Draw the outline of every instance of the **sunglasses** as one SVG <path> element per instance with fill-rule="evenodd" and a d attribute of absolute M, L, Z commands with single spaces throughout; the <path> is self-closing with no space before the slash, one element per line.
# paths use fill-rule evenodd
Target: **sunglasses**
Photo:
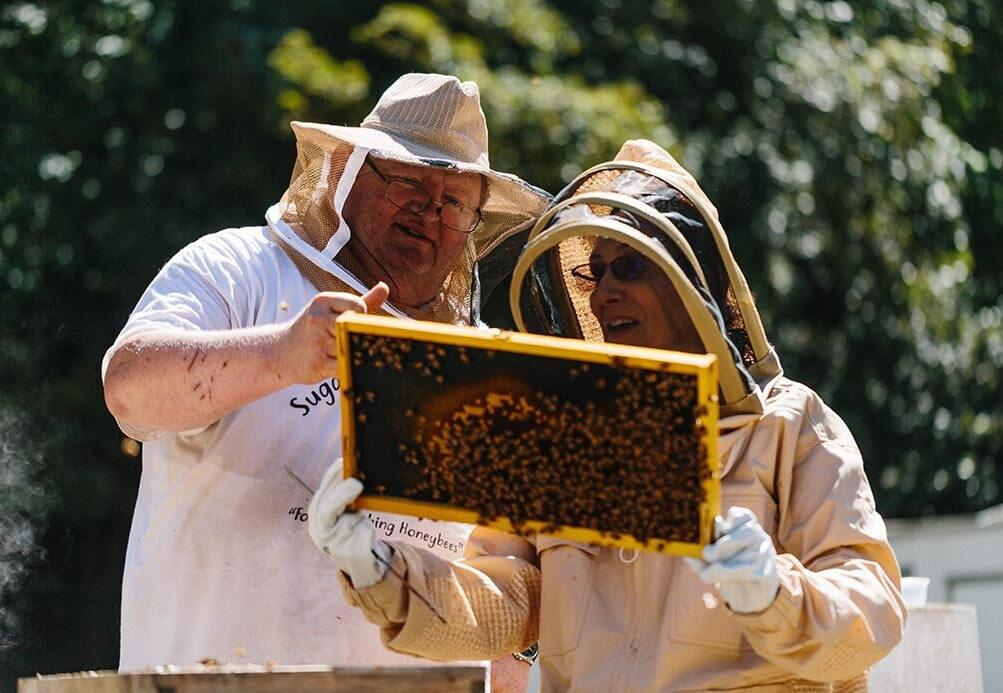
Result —
<path fill-rule="evenodd" d="M 612 272 L 613 277 L 620 281 L 628 282 L 642 278 L 645 273 L 647 262 L 644 257 L 636 253 L 625 253 L 608 264 L 599 259 L 593 259 L 589 262 L 575 267 L 571 269 L 571 275 L 593 286 L 600 282 L 608 269 Z"/>

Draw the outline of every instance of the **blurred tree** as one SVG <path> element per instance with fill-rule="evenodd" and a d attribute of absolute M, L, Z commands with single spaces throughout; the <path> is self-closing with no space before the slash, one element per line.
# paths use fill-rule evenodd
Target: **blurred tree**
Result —
<path fill-rule="evenodd" d="M 775 1 L 588 0 L 560 5 L 539 0 L 431 0 L 423 4 L 312 3 L 38 0 L 5 3 L 0 15 L 0 377 L 4 430 L 0 464 L 19 473 L 0 476 L 0 517 L 34 518 L 48 555 L 14 597 L 0 578 L 0 626 L 11 635 L 10 605 L 21 615 L 16 647 L 0 653 L 5 688 L 19 675 L 115 665 L 119 578 L 138 472 L 102 402 L 97 363 L 155 270 L 184 243 L 222 226 L 260 223 L 264 209 L 283 190 L 294 157 L 289 119 L 357 123 L 392 79 L 405 70 L 437 70 L 478 81 L 491 130 L 491 161 L 553 191 L 582 168 L 612 156 L 627 137 L 649 137 L 672 150 L 715 200 L 789 374 L 816 388 L 849 421 L 863 450 L 882 511 L 891 515 L 971 511 L 1000 501 L 1003 251 L 993 236 L 1003 224 L 1001 8 L 995 0 Z M 22 570 L 30 556 L 25 544 L 0 544 L 0 577 Z M 504 324 L 504 290 L 490 306 L 492 320 Z"/>
<path fill-rule="evenodd" d="M 650 137 L 671 149 L 699 178 L 716 202 L 762 305 L 788 372 L 817 388 L 849 421 L 865 453 L 882 509 L 891 516 L 972 510 L 998 501 L 1001 427 L 998 372 L 1001 353 L 1000 253 L 988 237 L 999 224 L 1001 153 L 994 138 L 999 116 L 997 3 L 919 3 L 777 2 L 710 2 L 697 6 L 664 0 L 605 0 L 578 3 L 559 12 L 543 2 L 468 2 L 385 5 L 374 18 L 352 30 L 351 39 L 374 55 L 399 61 L 384 79 L 409 68 L 452 72 L 479 82 L 492 134 L 493 161 L 553 190 L 584 167 L 611 156 L 627 137 Z M 308 112 L 323 120 L 331 111 L 324 96 L 315 94 L 290 116 Z M 491 305 L 497 321 L 505 322 L 503 293 Z M 296 49 L 288 38 L 273 52 L 273 59 Z M 292 85 L 303 82 L 294 73 L 281 72 Z"/>
<path fill-rule="evenodd" d="M 280 190 L 292 159 L 286 134 L 275 126 L 279 108 L 262 87 L 270 81 L 266 53 L 288 28 L 278 20 L 220 3 L 87 2 L 67 0 L 43 3 L 7 3 L 0 12 L 0 111 L 3 115 L 0 185 L 0 407 L 16 411 L 18 450 L 5 445 L 3 467 L 34 459 L 43 461 L 18 476 L 17 483 L 43 478 L 57 500 L 43 542 L 49 556 L 22 585 L 20 630 L 7 620 L 1 625 L 18 646 L 0 654 L 6 687 L 11 673 L 51 672 L 112 665 L 117 661 L 118 587 L 139 469 L 136 461 L 120 453 L 121 436 L 103 406 L 99 376 L 100 358 L 148 281 L 169 256 L 191 239 L 220 226 L 258 222 L 265 204 Z M 13 508 L 0 493 L 0 517 L 12 511 L 41 520 L 44 510 L 25 493 Z M 10 570 L 31 557 L 26 550 L 0 556 Z"/>

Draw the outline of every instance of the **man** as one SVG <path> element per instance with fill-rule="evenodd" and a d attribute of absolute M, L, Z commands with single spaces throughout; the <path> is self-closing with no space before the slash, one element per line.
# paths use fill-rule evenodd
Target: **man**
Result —
<path fill-rule="evenodd" d="M 337 570 L 313 549 L 304 526 L 309 495 L 294 476 L 315 487 L 342 446 L 332 325 L 342 311 L 375 312 L 468 324 L 478 321 L 477 249 L 490 249 L 530 222 L 546 204 L 546 195 L 512 176 L 490 170 L 487 133 L 476 84 L 445 76 L 409 74 L 394 82 L 359 128 L 293 122 L 298 154 L 289 189 L 267 213 L 268 226 L 225 230 L 196 240 L 168 262 L 151 284 L 103 361 L 106 403 L 125 433 L 145 442 L 142 475 L 123 578 L 121 670 L 134 670 L 167 663 L 190 664 L 200 660 L 385 665 L 418 662 L 384 650 L 376 632 L 330 588 Z M 445 557 L 460 557 L 469 527 L 407 518 L 408 525 L 443 539 L 437 550 Z M 385 537 L 401 538 L 401 517 L 372 513 L 371 519 Z"/>

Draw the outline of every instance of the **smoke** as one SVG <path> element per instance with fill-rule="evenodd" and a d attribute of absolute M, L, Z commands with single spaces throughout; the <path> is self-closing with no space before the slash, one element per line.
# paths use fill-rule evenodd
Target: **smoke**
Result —
<path fill-rule="evenodd" d="M 11 407 L 0 405 L 0 652 L 14 644 L 20 625 L 14 600 L 27 577 L 31 565 L 43 555 L 37 542 L 42 528 L 42 522 L 49 504 L 49 498 L 35 478 L 41 467 L 41 453 L 38 447 L 28 444 L 24 436 L 25 422 Z"/>

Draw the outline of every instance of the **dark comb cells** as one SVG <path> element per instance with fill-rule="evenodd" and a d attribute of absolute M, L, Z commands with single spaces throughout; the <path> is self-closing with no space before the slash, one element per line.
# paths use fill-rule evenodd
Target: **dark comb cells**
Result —
<path fill-rule="evenodd" d="M 629 535 L 640 541 L 700 542 L 700 507 L 705 495 L 702 483 L 710 474 L 705 461 L 695 376 L 648 370 L 362 334 L 353 334 L 353 400 L 358 446 L 356 465 L 366 474 L 366 493 L 449 505 L 475 511 L 484 522 L 507 517 L 520 533 L 537 533 L 525 526 L 528 521 L 544 522 L 546 533 L 563 526 L 593 529 L 612 537 Z"/>

